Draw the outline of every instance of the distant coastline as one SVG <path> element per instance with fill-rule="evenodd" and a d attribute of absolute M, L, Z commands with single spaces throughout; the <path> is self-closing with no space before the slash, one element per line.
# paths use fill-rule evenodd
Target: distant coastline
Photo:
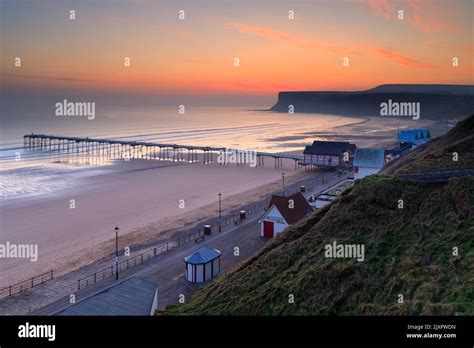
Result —
<path fill-rule="evenodd" d="M 412 84 L 387 84 L 363 91 L 340 92 L 336 91 L 298 91 L 290 92 L 284 91 L 279 93 L 277 103 L 265 111 L 282 112 L 289 112 L 291 105 L 295 113 L 309 113 L 328 114 L 344 116 L 380 116 L 380 104 L 391 100 L 403 103 L 421 103 L 421 118 L 436 120 L 445 120 L 468 116 L 474 112 L 474 85 L 434 85 Z"/>

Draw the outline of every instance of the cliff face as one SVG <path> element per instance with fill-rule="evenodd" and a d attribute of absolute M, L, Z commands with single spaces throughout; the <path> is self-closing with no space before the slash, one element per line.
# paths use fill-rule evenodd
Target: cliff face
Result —
<path fill-rule="evenodd" d="M 358 315 L 393 315 L 474 314 L 474 177 L 453 178 L 444 183 L 429 183 L 403 180 L 393 176 L 371 176 L 363 179 L 352 189 L 330 204 L 294 225 L 269 242 L 263 250 L 231 272 L 222 275 L 195 294 L 189 303 L 169 308 L 167 314 L 174 315 Z M 402 173 L 419 172 L 417 165 L 431 169 L 437 163 L 445 162 L 444 156 L 453 150 L 463 154 L 466 146 L 471 150 L 474 143 L 472 136 L 473 116 L 460 124 L 447 135 L 406 156 L 406 161 L 396 169 Z M 362 261 L 352 258 L 326 258 L 325 247 L 335 241 L 339 243 L 364 245 L 366 258 Z M 451 168 L 448 160 L 444 169 L 473 168 L 470 157 L 460 156 L 461 165 L 456 164 Z M 418 154 L 428 150 L 428 162 Z M 403 210 L 397 205 L 400 198 L 404 203 Z M 454 246 L 459 251 L 459 256 L 452 255 Z M 399 295 L 403 295 L 403 303 L 399 303 Z M 295 303 L 288 301 L 291 294 Z"/>
<path fill-rule="evenodd" d="M 357 92 L 279 92 L 277 102 L 270 111 L 283 112 L 288 112 L 289 105 L 293 105 L 295 113 L 316 113 L 355 116 L 380 116 L 381 108 L 381 103 L 386 103 L 390 100 L 401 103 L 420 103 L 421 118 L 434 119 L 447 119 L 455 117 L 466 116 L 474 112 L 474 86 L 454 85 L 382 85 L 370 90 Z"/>

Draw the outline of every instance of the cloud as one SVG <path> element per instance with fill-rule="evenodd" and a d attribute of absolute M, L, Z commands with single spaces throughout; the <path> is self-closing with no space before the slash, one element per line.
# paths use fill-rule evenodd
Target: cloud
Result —
<path fill-rule="evenodd" d="M 28 75 L 10 74 L 6 74 L 2 73 L 0 76 L 10 78 L 21 78 L 36 79 L 57 80 L 63 81 L 78 82 L 94 82 L 95 80 L 77 78 L 59 77 L 48 76 Z"/>
<path fill-rule="evenodd" d="M 397 7 L 394 1 L 386 0 L 361 0 L 356 2 L 363 4 L 367 4 L 371 10 L 376 16 L 384 18 L 386 20 L 390 20 L 395 18 L 397 11 Z"/>
<path fill-rule="evenodd" d="M 239 23 L 232 22 L 227 24 L 229 26 L 242 33 L 246 33 L 254 35 L 261 37 L 280 41 L 293 42 L 297 42 L 306 40 L 307 39 L 293 35 L 277 31 L 270 28 L 255 26 Z"/>
<path fill-rule="evenodd" d="M 452 20 L 448 18 L 454 8 L 458 8 L 455 2 L 454 3 L 419 0 L 400 0 L 396 1 L 384 0 L 352 0 L 354 2 L 364 6 L 367 6 L 374 15 L 388 21 L 393 21 L 398 20 L 397 15 L 399 10 L 403 10 L 405 20 L 411 25 L 426 33 L 439 32 L 452 32 L 458 30 L 458 25 Z"/>
<path fill-rule="evenodd" d="M 279 31 L 266 27 L 250 25 L 243 23 L 230 22 L 232 23 L 227 23 L 228 26 L 240 32 L 271 40 L 290 43 L 302 48 L 313 49 L 322 49 L 340 54 L 346 54 L 350 52 L 358 55 L 358 52 L 352 49 L 342 48 L 325 41 L 306 37 L 306 36 L 290 34 Z"/>
<path fill-rule="evenodd" d="M 355 55 L 364 55 L 360 52 L 364 52 L 390 61 L 398 65 L 420 69 L 433 69 L 438 67 L 434 65 L 417 60 L 392 49 L 371 44 L 365 43 L 354 43 L 342 46 L 332 44 L 326 41 L 318 40 L 300 35 L 289 34 L 266 27 L 249 25 L 248 24 L 231 22 L 226 25 L 240 32 L 274 41 L 278 41 L 296 45 L 296 46 L 307 49 L 312 49 L 325 50 L 334 53 L 346 56 Z"/>
<path fill-rule="evenodd" d="M 369 51 L 377 55 L 387 59 L 399 65 L 415 68 L 422 69 L 433 69 L 437 68 L 437 66 L 410 58 L 396 51 L 386 48 L 369 45 L 365 48 Z"/>

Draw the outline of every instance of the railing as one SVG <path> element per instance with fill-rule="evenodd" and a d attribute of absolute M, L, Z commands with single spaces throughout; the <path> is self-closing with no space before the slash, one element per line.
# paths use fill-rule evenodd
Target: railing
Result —
<path fill-rule="evenodd" d="M 191 241 L 195 241 L 203 236 L 200 230 L 196 233 L 190 234 L 186 236 L 180 237 L 175 240 L 150 248 L 139 254 L 125 260 L 118 262 L 118 272 L 121 272 L 130 268 L 136 266 L 180 245 Z M 77 283 L 77 289 L 79 290 L 106 278 L 113 276 L 115 273 L 115 265 L 105 268 L 90 275 L 84 278 L 79 279 Z"/>
<path fill-rule="evenodd" d="M 53 270 L 36 276 L 29 279 L 15 284 L 4 288 L 0 289 L 0 298 L 11 296 L 17 293 L 22 292 L 27 289 L 41 284 L 49 280 L 54 279 Z"/>
<path fill-rule="evenodd" d="M 198 242 L 204 238 L 204 225 L 210 225 L 212 231 L 218 231 L 219 225 L 218 218 L 213 218 L 202 224 L 202 227 L 189 229 L 177 233 L 177 237 L 173 240 L 147 249 L 141 253 L 118 263 L 118 271 L 120 272 L 140 264 L 165 252 L 185 243 L 192 241 Z M 47 272 L 7 287 L 0 289 L 0 298 L 8 297 L 43 283 L 54 278 L 53 270 Z M 245 210 L 247 215 L 250 216 L 258 212 L 262 213 L 268 206 L 269 202 L 269 198 L 261 201 L 243 206 L 234 212 L 223 216 L 221 220 L 221 227 L 238 224 L 242 222 L 239 215 L 239 210 Z M 77 288 L 80 289 L 112 276 L 115 274 L 115 265 L 111 266 L 95 272 L 87 277 L 78 280 Z M 304 184 L 307 192 L 311 192 L 316 185 L 320 185 L 328 183 L 327 174 L 322 174 L 315 178 L 303 182 L 299 182 L 288 186 L 285 190 L 285 195 L 290 195 L 299 191 L 300 186 Z"/>
<path fill-rule="evenodd" d="M 178 237 L 171 241 L 147 249 L 139 254 L 118 263 L 118 273 L 130 268 L 136 266 L 180 245 L 193 241 L 198 242 L 204 238 L 204 225 L 210 225 L 212 231 L 218 231 L 219 225 L 219 220 L 216 218 L 202 224 L 202 227 L 190 229 L 176 233 Z M 239 208 L 238 211 L 222 216 L 221 223 L 221 228 L 230 225 L 235 225 L 241 223 L 239 211 L 245 210 L 247 217 L 259 212 L 263 213 L 268 206 L 270 199 L 266 199 L 255 203 L 248 204 Z M 97 282 L 115 275 L 115 264 L 93 273 L 86 277 L 82 278 L 77 281 L 77 289 L 79 290 Z M 317 184 L 321 185 L 329 182 L 324 174 L 310 180 L 304 182 L 305 187 L 307 192 L 311 192 Z M 285 195 L 290 195 L 300 191 L 301 182 L 290 185 L 285 190 Z"/>

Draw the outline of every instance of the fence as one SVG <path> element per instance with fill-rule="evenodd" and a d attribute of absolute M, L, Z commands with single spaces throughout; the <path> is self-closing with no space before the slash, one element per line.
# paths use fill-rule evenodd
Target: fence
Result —
<path fill-rule="evenodd" d="M 199 231 L 196 233 L 190 234 L 186 236 L 180 237 L 177 239 L 151 248 L 139 254 L 125 260 L 118 262 L 117 267 L 119 273 L 134 266 L 136 266 L 157 256 L 180 245 L 191 241 L 195 241 L 204 235 Z M 78 279 L 77 288 L 79 290 L 115 274 L 115 265 L 105 268 L 90 275 L 84 278 Z"/>
<path fill-rule="evenodd" d="M 138 265 L 179 245 L 193 241 L 198 241 L 204 237 L 204 232 L 203 227 L 199 227 L 177 232 L 177 238 L 171 241 L 151 248 L 137 255 L 118 263 L 118 271 L 120 272 L 134 266 Z M 52 270 L 47 272 L 10 286 L 0 289 L 0 298 L 7 297 L 50 280 L 54 279 Z M 262 213 L 268 207 L 269 201 L 269 197 L 267 199 L 240 207 L 238 211 L 222 216 L 221 221 L 221 228 L 233 223 L 233 225 L 241 223 L 239 211 L 244 209 L 249 216 L 258 212 Z M 115 275 L 115 264 L 78 280 L 77 286 L 78 290 L 96 282 Z M 311 192 L 316 185 L 328 183 L 327 174 L 321 174 L 315 178 L 290 185 L 284 190 L 285 195 L 290 195 L 299 191 L 301 185 L 305 185 L 306 191 Z M 217 231 L 219 227 L 219 220 L 215 218 L 209 220 L 201 225 L 211 225 L 211 229 Z"/>
<path fill-rule="evenodd" d="M 0 298 L 11 296 L 16 293 L 23 292 L 24 289 L 32 288 L 49 280 L 54 279 L 53 270 L 33 277 L 29 279 L 15 284 L 4 288 L 0 289 Z"/>
<path fill-rule="evenodd" d="M 270 197 L 261 201 L 243 206 L 237 211 L 222 217 L 221 223 L 221 227 L 224 227 L 230 224 L 238 224 L 242 222 L 239 215 L 239 211 L 242 210 L 246 211 L 247 215 L 251 215 L 257 212 L 261 212 L 263 216 L 264 209 L 267 209 L 270 202 Z M 325 174 L 320 174 L 316 178 L 292 184 L 285 188 L 284 191 L 285 197 L 301 191 L 301 185 L 304 185 L 306 192 L 310 193 L 319 185 L 328 184 L 330 181 L 327 176 L 332 176 L 333 179 L 343 179 L 339 176 L 336 176 Z M 213 230 L 218 230 L 219 226 L 219 219 L 214 218 L 203 224 L 210 225 Z M 322 188 L 317 194 L 322 192 L 326 189 Z"/>
<path fill-rule="evenodd" d="M 203 223 L 201 227 L 182 231 L 177 233 L 177 238 L 171 241 L 151 248 L 137 255 L 122 261 L 118 262 L 118 273 L 144 262 L 178 246 L 191 241 L 198 241 L 204 238 L 204 225 L 211 225 L 211 230 L 218 231 L 219 227 L 219 219 L 215 218 Z M 267 199 L 240 207 L 238 211 L 222 216 L 221 221 L 221 228 L 231 225 L 235 225 L 241 223 L 239 211 L 244 209 L 249 217 L 258 212 L 262 213 L 268 206 L 270 199 Z M 111 277 L 115 275 L 115 264 L 78 280 L 77 285 L 77 289 L 79 290 L 106 278 Z M 304 182 L 305 187 L 308 192 L 312 191 L 316 185 L 327 183 L 326 175 L 321 175 L 316 178 Z M 301 182 L 291 185 L 285 189 L 285 195 L 290 195 L 300 191 Z"/>

